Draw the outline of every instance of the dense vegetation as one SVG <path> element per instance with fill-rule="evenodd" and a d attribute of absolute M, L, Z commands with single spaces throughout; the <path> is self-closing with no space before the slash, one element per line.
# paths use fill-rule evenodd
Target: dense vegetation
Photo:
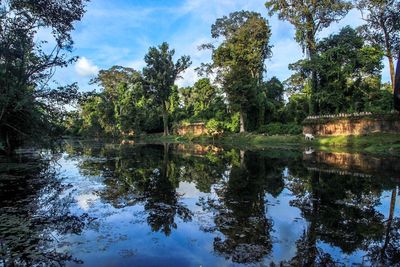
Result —
<path fill-rule="evenodd" d="M 72 44 L 70 33 L 73 29 L 73 22 L 81 19 L 84 11 L 85 0 L 71 0 L 67 3 L 54 0 L 36 1 L 13 0 L 1 2 L 0 31 L 0 91 L 0 150 L 9 151 L 25 142 L 66 134 L 99 137 L 137 136 L 142 133 L 164 132 L 165 136 L 178 125 L 193 122 L 204 122 L 212 132 L 259 132 L 269 134 L 296 134 L 300 132 L 300 124 L 309 115 L 368 111 L 380 113 L 393 109 L 393 90 L 395 77 L 394 64 L 400 43 L 400 23 L 399 14 L 400 0 L 320 1 L 270 0 L 265 5 L 270 15 L 276 14 L 279 18 L 292 24 L 296 30 L 295 38 L 305 51 L 306 58 L 289 65 L 294 74 L 285 81 L 281 81 L 275 77 L 265 79 L 268 66 L 266 60 L 272 56 L 270 38 L 272 33 L 268 20 L 256 12 L 238 11 L 218 19 L 211 27 L 211 37 L 216 41 L 199 47 L 211 51 L 211 62 L 204 63 L 196 69 L 202 77 L 191 87 L 179 88 L 174 83 L 191 64 L 190 56 L 184 56 L 174 61 L 175 51 L 166 43 L 150 48 L 144 59 L 146 65 L 141 71 L 118 65 L 102 71 L 92 81 L 100 90 L 87 94 L 80 94 L 76 85 L 50 89 L 49 83 L 55 67 L 65 66 L 73 61 L 63 53 L 71 50 Z M 356 29 L 348 26 L 325 38 L 318 38 L 321 31 L 344 17 L 353 8 L 359 9 L 366 24 Z M 51 28 L 55 42 L 55 50 L 48 52 L 35 38 L 36 33 L 43 28 Z M 381 83 L 384 56 L 389 60 L 391 83 Z M 76 110 L 66 112 L 65 105 L 74 101 L 79 103 Z"/>
<path fill-rule="evenodd" d="M 74 58 L 69 58 L 65 52 L 71 51 L 73 42 L 69 33 L 74 29 L 73 23 L 81 19 L 84 13 L 84 7 L 86 0 L 67 0 L 63 1 L 51 0 L 38 1 L 34 0 L 9 0 L 0 2 L 0 150 L 10 153 L 15 148 L 23 143 L 45 141 L 62 133 L 62 118 L 65 113 L 65 105 L 79 97 L 78 89 L 75 84 L 56 88 L 50 88 L 49 83 L 56 67 L 63 67 L 74 61 Z M 39 31 L 48 29 L 52 34 L 53 40 L 37 41 L 36 35 Z M 50 44 L 55 44 L 52 49 L 47 48 Z"/>

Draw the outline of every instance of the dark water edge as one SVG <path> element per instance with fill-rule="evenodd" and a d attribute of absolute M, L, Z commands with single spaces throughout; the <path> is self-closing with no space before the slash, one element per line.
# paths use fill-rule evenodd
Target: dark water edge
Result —
<path fill-rule="evenodd" d="M 222 147 L 180 144 L 136 145 L 69 140 L 60 148 L 50 151 L 22 150 L 13 158 L 0 157 L 0 266 L 255 266 L 400 266 L 400 230 L 398 190 L 400 179 L 400 165 L 397 158 L 386 158 L 347 153 L 327 153 L 308 149 L 304 151 L 274 149 L 250 151 Z"/>

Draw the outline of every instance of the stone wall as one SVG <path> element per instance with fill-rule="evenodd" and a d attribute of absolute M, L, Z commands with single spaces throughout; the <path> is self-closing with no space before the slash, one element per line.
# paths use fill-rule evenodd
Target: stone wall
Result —
<path fill-rule="evenodd" d="M 327 116 L 315 117 L 308 117 L 303 123 L 303 134 L 309 133 L 317 136 L 322 135 L 334 136 L 341 135 L 361 135 L 373 133 L 400 133 L 400 116 L 397 112 L 392 114 L 380 115 L 375 115 L 369 114 L 353 116 L 355 115 L 344 114 L 340 116 L 331 117 Z"/>
<path fill-rule="evenodd" d="M 205 124 L 203 123 L 193 123 L 191 124 L 178 126 L 175 131 L 177 135 L 185 135 L 189 134 L 194 136 L 198 136 L 207 134 L 207 130 Z"/>

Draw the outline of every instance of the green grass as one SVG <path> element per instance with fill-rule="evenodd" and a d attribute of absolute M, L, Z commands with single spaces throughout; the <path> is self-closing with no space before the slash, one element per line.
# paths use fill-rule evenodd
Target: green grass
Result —
<path fill-rule="evenodd" d="M 400 156 L 400 134 L 383 134 L 383 133 L 360 136 L 324 136 L 316 138 L 314 141 L 306 141 L 302 135 L 291 135 L 285 136 L 281 135 L 273 136 L 268 136 L 257 134 L 248 133 L 244 134 L 227 134 L 219 138 L 213 138 L 205 136 L 198 137 L 188 136 L 171 136 L 165 137 L 158 134 L 142 136 L 141 140 L 144 142 L 150 142 L 193 143 L 222 145 L 232 147 L 252 149 L 272 148 L 293 149 L 302 149 L 306 147 L 311 147 L 320 150 L 335 152 L 352 152 L 365 153 L 386 156 Z"/>

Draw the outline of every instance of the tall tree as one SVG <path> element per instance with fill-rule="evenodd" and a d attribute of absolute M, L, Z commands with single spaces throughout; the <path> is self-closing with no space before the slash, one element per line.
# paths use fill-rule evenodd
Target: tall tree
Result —
<path fill-rule="evenodd" d="M 183 56 L 174 63 L 173 58 L 175 51 L 175 49 L 169 50 L 169 44 L 165 42 L 158 47 L 151 47 L 146 55 L 144 59 L 147 65 L 143 70 L 146 85 L 145 87 L 148 93 L 152 94 L 157 103 L 161 106 L 163 118 L 164 131 L 164 135 L 169 135 L 168 117 L 169 101 L 174 83 L 181 73 L 187 69 L 191 64 L 190 57 L 188 56 Z"/>
<path fill-rule="evenodd" d="M 288 21 L 296 28 L 296 34 L 295 38 L 301 45 L 306 52 L 309 59 L 313 59 L 316 54 L 317 42 L 316 37 L 318 32 L 325 28 L 329 27 L 332 23 L 338 21 L 343 18 L 352 7 L 350 1 L 340 0 L 276 0 L 269 0 L 265 5 L 268 10 L 270 15 L 278 14 L 279 19 Z M 317 91 L 317 75 L 316 71 L 312 71 L 311 76 L 311 85 L 312 91 Z M 312 108 L 310 112 L 314 112 Z"/>
<path fill-rule="evenodd" d="M 385 56 L 388 57 L 391 82 L 392 86 L 394 86 L 395 74 L 394 63 L 394 59 L 400 51 L 400 0 L 358 0 L 357 6 L 361 11 L 366 24 L 361 27 L 366 36 L 371 43 L 380 47 L 385 51 Z"/>
<path fill-rule="evenodd" d="M 146 132 L 160 129 L 159 110 L 155 104 L 152 97 L 145 93 L 143 82 L 143 77 L 141 73 L 133 69 L 120 66 L 114 66 L 109 69 L 100 71 L 97 77 L 90 81 L 100 86 L 101 92 L 81 102 L 81 113 L 82 123 L 80 133 L 84 135 L 97 136 L 124 136 L 128 135 L 131 136 L 144 131 Z"/>
<path fill-rule="evenodd" d="M 47 140 L 51 133 L 55 133 L 57 119 L 54 115 L 61 113 L 56 104 L 64 104 L 78 95 L 76 86 L 70 86 L 62 88 L 52 89 L 47 85 L 54 73 L 55 67 L 64 67 L 74 60 L 67 57 L 66 52 L 71 51 L 73 42 L 70 33 L 74 28 L 73 24 L 83 17 L 86 0 L 45 0 L 41 1 L 33 0 L 9 0 L 0 2 L 0 150 L 11 152 L 17 146 L 29 140 L 37 142 L 41 140 Z M 51 29 L 55 49 L 49 50 L 42 47 L 43 42 L 39 41 L 36 33 L 42 29 Z"/>
<path fill-rule="evenodd" d="M 397 63 L 396 73 L 395 82 L 394 99 L 394 106 L 399 112 L 400 110 L 400 53 L 399 51 L 399 55 Z"/>
<path fill-rule="evenodd" d="M 325 114 L 345 112 L 367 111 L 380 111 L 390 109 L 390 98 L 391 94 L 385 90 L 381 90 L 380 75 L 382 67 L 381 61 L 384 54 L 379 47 L 368 45 L 363 37 L 355 30 L 350 27 L 344 27 L 338 34 L 334 34 L 320 41 L 317 46 L 317 53 L 312 60 L 303 60 L 291 65 L 292 69 L 300 72 L 303 78 L 308 77 L 310 72 L 314 70 L 318 71 L 317 83 L 318 91 L 312 93 L 318 101 L 314 104 L 320 114 Z M 381 99 L 389 100 L 381 107 L 377 106 Z"/>
<path fill-rule="evenodd" d="M 222 95 L 218 87 L 212 85 L 209 78 L 202 78 L 197 81 L 192 87 L 181 88 L 180 93 L 182 101 L 182 104 L 188 116 L 195 120 L 207 120 L 213 118 L 218 117 L 219 113 L 224 112 L 226 108 L 223 99 Z"/>
<path fill-rule="evenodd" d="M 249 109 L 254 108 L 252 105 L 257 102 L 256 100 L 265 69 L 264 61 L 271 55 L 271 47 L 269 44 L 269 40 L 271 33 L 268 21 L 261 17 L 259 13 L 244 11 L 239 11 L 218 19 L 212 26 L 211 32 L 214 39 L 223 38 L 222 42 L 216 49 L 211 45 L 203 45 L 203 48 L 208 48 L 212 49 L 212 56 L 213 62 L 209 67 L 217 72 L 217 81 L 221 83 L 224 90 L 228 97 L 229 102 L 233 109 L 240 111 L 240 132 L 245 132 L 246 128 L 246 115 Z"/>
<path fill-rule="evenodd" d="M 283 85 L 278 78 L 274 76 L 268 81 L 264 83 L 264 88 L 266 96 L 266 103 L 265 107 L 266 111 L 266 122 L 268 123 L 274 121 L 278 121 L 280 118 L 280 112 L 284 110 L 283 109 L 285 103 L 284 96 L 284 87 Z"/>

